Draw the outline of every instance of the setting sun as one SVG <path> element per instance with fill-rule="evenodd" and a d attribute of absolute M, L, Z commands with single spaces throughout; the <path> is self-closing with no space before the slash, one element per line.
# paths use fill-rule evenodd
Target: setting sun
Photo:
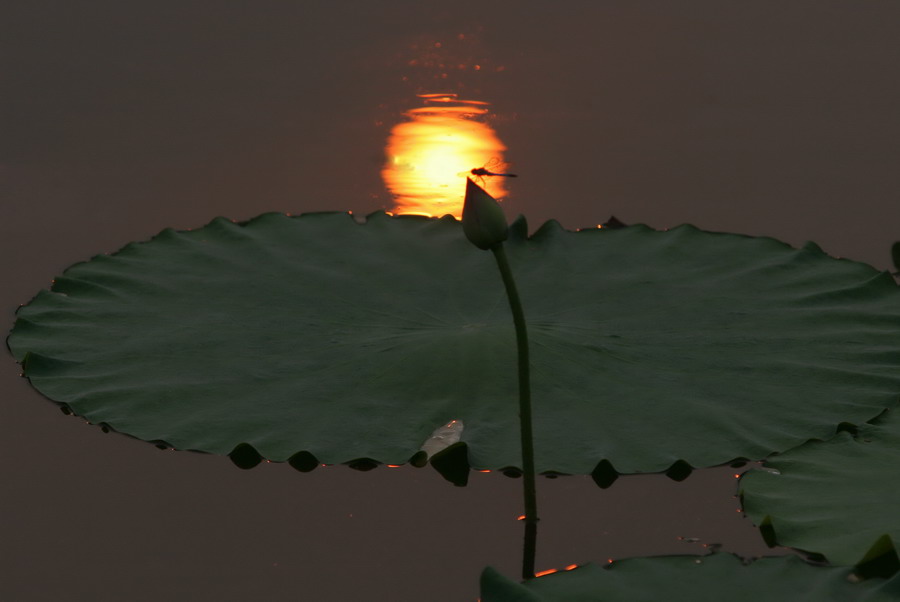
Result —
<path fill-rule="evenodd" d="M 493 162 L 501 162 L 506 148 L 491 127 L 479 119 L 487 115 L 488 110 L 486 102 L 458 99 L 455 94 L 420 94 L 426 106 L 413 109 L 404 114 L 410 120 L 396 125 L 391 132 L 386 149 L 388 160 L 381 173 L 386 185 L 395 198 L 394 213 L 411 213 L 438 216 L 450 214 L 460 218 L 465 187 L 465 178 L 472 170 Z M 485 177 L 483 186 L 495 199 L 506 195 L 503 178 Z"/>

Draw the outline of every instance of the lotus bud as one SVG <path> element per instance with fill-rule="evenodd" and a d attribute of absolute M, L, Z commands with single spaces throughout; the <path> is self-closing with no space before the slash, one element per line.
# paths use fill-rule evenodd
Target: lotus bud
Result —
<path fill-rule="evenodd" d="M 508 227 L 505 215 L 502 209 L 494 198 L 470 179 L 467 179 L 466 191 L 462 219 L 463 230 L 469 241 L 482 250 L 489 250 L 499 245 L 508 238 Z"/>

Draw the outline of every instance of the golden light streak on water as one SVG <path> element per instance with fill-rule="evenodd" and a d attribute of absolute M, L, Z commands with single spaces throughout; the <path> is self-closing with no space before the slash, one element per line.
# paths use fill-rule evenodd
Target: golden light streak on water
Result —
<path fill-rule="evenodd" d="M 454 215 L 458 219 L 461 215 L 465 189 L 465 176 L 472 170 L 493 161 L 503 161 L 503 154 L 506 148 L 492 128 L 482 120 L 488 113 L 488 102 L 460 99 L 454 94 L 422 94 L 424 105 L 403 113 L 409 120 L 394 126 L 388 139 L 386 151 L 388 160 L 382 171 L 382 177 L 388 189 L 395 197 L 394 213 L 420 214 L 432 216 Z M 505 177 L 485 177 L 480 184 L 493 196 L 498 199 L 506 195 Z"/>

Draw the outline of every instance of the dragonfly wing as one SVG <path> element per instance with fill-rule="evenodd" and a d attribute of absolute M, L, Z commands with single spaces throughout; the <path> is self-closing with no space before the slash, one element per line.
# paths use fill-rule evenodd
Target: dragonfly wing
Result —
<path fill-rule="evenodd" d="M 504 171 L 507 166 L 500 158 L 495 156 L 491 158 L 488 162 L 483 165 L 484 169 L 491 172 L 500 172 Z"/>
<path fill-rule="evenodd" d="M 513 177 L 518 177 L 514 174 L 510 173 L 513 164 L 502 161 L 499 157 L 493 157 L 489 162 L 484 165 L 483 169 L 489 173 L 486 175 Z"/>

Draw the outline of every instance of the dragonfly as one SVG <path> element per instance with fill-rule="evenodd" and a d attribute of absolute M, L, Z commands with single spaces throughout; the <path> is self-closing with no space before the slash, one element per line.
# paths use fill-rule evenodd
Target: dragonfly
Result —
<path fill-rule="evenodd" d="M 483 180 L 486 177 L 518 177 L 517 174 L 510 173 L 505 171 L 508 166 L 497 158 L 493 158 L 487 163 L 484 166 L 472 169 L 467 172 L 462 172 L 456 175 L 463 176 L 473 175 Z"/>

